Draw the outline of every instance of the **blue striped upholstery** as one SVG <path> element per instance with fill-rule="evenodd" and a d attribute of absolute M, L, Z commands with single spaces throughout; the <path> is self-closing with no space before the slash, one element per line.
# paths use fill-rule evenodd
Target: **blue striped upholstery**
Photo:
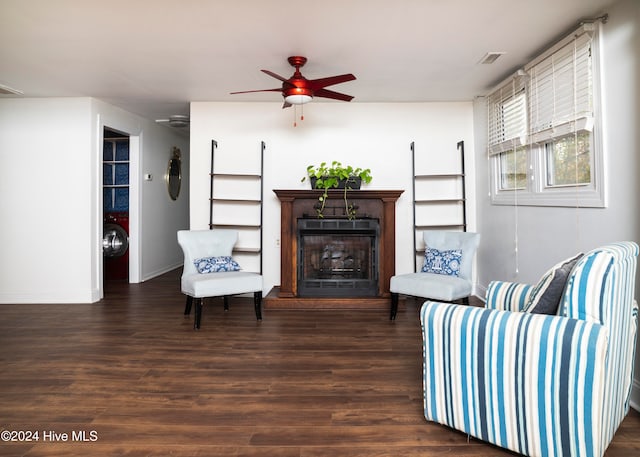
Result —
<path fill-rule="evenodd" d="M 637 309 L 633 296 L 638 246 L 630 242 L 609 245 L 587 253 L 573 269 L 564 295 L 559 316 L 513 312 L 521 309 L 531 291 L 530 286 L 501 282 L 492 282 L 487 291 L 487 309 L 427 301 L 421 309 L 424 351 L 424 410 L 427 420 L 441 423 L 502 447 L 530 456 L 602 456 L 629 407 L 635 348 Z"/>
<path fill-rule="evenodd" d="M 509 311 L 522 311 L 525 307 L 534 289 L 534 286 L 527 284 L 498 281 L 494 281 L 489 284 L 486 294 L 486 308 Z"/>

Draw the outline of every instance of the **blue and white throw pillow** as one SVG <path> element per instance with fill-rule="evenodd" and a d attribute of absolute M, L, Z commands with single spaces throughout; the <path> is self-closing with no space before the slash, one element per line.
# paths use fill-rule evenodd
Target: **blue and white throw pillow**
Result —
<path fill-rule="evenodd" d="M 462 254 L 462 250 L 445 250 L 441 251 L 437 249 L 427 247 L 425 251 L 425 257 L 423 266 L 421 271 L 427 273 L 432 273 L 453 276 L 459 276 Z"/>
<path fill-rule="evenodd" d="M 199 273 L 209 273 L 222 272 L 239 271 L 241 266 L 230 256 L 219 256 L 215 257 L 200 258 L 193 261 Z"/>

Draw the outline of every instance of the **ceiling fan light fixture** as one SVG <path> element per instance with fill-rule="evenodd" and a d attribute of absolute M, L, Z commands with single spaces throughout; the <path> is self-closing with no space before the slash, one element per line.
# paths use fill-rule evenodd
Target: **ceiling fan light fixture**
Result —
<path fill-rule="evenodd" d="M 171 127 L 178 128 L 183 128 L 188 127 L 190 123 L 190 119 L 188 115 L 172 115 L 165 119 L 156 119 L 156 122 L 160 124 L 165 124 Z"/>
<path fill-rule="evenodd" d="M 303 94 L 294 94 L 290 95 L 285 96 L 285 102 L 286 102 L 293 105 L 300 105 L 305 104 L 311 101 L 312 99 L 313 98 L 309 95 Z"/>
<path fill-rule="evenodd" d="M 171 115 L 169 121 L 169 125 L 176 128 L 183 128 L 189 126 L 190 121 L 189 116 L 183 115 Z"/>

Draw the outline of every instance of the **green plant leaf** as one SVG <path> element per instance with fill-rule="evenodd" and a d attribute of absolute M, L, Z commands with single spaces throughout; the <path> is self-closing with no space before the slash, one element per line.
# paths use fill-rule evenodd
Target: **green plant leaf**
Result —
<path fill-rule="evenodd" d="M 319 166 L 309 165 L 306 169 L 307 175 L 300 180 L 303 181 L 307 178 L 315 178 L 315 188 L 324 190 L 323 194 L 318 199 L 320 204 L 316 211 L 319 218 L 324 217 L 323 212 L 328 196 L 328 190 L 334 188 L 338 188 L 341 181 L 345 181 L 344 192 L 343 196 L 345 203 L 345 210 L 346 216 L 350 219 L 355 218 L 356 212 L 353 205 L 349 204 L 348 199 L 347 191 L 352 188 L 353 181 L 350 179 L 355 177 L 360 178 L 361 182 L 367 184 L 372 181 L 371 169 L 355 168 L 350 165 L 344 167 L 340 161 L 335 160 L 331 162 L 331 166 L 327 166 L 327 162 L 321 162 Z"/>

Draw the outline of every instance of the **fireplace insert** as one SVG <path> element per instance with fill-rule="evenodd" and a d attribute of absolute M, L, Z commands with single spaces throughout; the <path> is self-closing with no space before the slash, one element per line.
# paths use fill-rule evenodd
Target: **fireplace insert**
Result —
<path fill-rule="evenodd" d="M 297 279 L 298 297 L 351 297 L 374 296 L 378 295 L 378 265 L 379 221 L 375 219 L 320 219 L 302 218 L 297 221 L 298 270 Z"/>

